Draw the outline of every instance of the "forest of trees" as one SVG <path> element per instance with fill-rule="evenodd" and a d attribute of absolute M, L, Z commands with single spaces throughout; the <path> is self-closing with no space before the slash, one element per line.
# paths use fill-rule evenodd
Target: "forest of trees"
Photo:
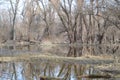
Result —
<path fill-rule="evenodd" d="M 118 0 L 4 0 L 6 1 L 0 2 L 0 42 L 6 42 L 7 40 L 28 41 L 36 41 L 40 42 L 43 40 L 51 40 L 56 43 L 85 43 L 90 44 L 94 43 L 95 44 L 112 43 L 112 44 L 116 43 L 120 43 L 120 1 Z"/>

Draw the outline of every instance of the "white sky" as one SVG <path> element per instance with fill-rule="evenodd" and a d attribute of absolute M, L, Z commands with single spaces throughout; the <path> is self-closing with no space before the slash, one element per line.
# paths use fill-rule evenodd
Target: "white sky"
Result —
<path fill-rule="evenodd" d="M 6 10 L 10 9 L 11 6 L 9 0 L 0 0 L 0 10 Z M 19 10 L 17 11 L 20 11 L 21 10 L 23 5 L 21 4 L 23 4 L 23 0 L 20 0 L 18 8 Z M 11 0 L 14 2 L 16 0 Z"/>

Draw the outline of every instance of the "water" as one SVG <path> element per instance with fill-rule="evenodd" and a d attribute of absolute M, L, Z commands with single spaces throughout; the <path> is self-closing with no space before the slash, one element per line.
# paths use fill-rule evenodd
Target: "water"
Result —
<path fill-rule="evenodd" d="M 0 48 L 0 56 L 3 57 L 9 57 L 21 55 L 26 58 L 25 55 L 28 54 L 27 58 L 28 57 L 32 56 L 33 54 L 36 55 L 41 55 L 39 54 L 50 56 L 57 57 L 55 56 L 64 57 L 76 57 L 87 56 L 89 59 L 89 56 L 87 55 L 101 56 L 105 58 L 111 56 L 115 59 L 115 61 L 114 63 L 104 64 L 89 64 L 89 62 L 85 64 L 75 63 L 77 62 L 71 62 L 73 63 L 66 61 L 64 63 L 64 59 L 62 62 L 52 60 L 51 62 L 50 59 L 46 60 L 42 60 L 42 59 L 34 61 L 32 60 L 24 60 L 14 61 L 16 60 L 2 61 L 0 63 L 0 80 L 43 80 L 42 77 L 45 80 L 119 80 L 120 70 L 119 55 L 120 57 L 120 46 L 118 45 L 88 45 L 70 46 L 63 44 L 55 44 L 53 45 L 36 45 L 18 46 L 5 46 Z M 110 78 L 111 77 L 113 78 Z"/>

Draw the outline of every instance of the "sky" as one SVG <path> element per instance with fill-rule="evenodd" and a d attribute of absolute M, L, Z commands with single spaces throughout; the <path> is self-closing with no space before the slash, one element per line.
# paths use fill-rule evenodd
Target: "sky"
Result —
<path fill-rule="evenodd" d="M 9 2 L 8 2 L 5 0 L 0 0 L 0 9 L 5 9 L 9 7 Z"/>
<path fill-rule="evenodd" d="M 11 6 L 9 0 L 0 0 L 0 9 L 5 10 L 11 9 L 10 8 Z M 23 3 L 23 0 L 20 0 L 19 5 L 19 10 L 22 9 L 23 4 L 22 6 Z M 16 0 L 11 0 L 14 2 Z"/>

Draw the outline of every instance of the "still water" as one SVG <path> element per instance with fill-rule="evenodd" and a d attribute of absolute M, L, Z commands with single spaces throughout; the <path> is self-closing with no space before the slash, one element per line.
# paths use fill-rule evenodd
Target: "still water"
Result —
<path fill-rule="evenodd" d="M 69 57 L 79 57 L 88 55 L 101 56 L 111 56 L 115 59 L 116 59 L 114 63 L 106 64 L 89 64 L 89 62 L 85 64 L 72 63 L 55 61 L 43 60 L 33 61 L 29 60 L 13 61 L 1 61 L 0 64 L 0 80 L 120 80 L 120 64 L 119 60 L 120 52 L 120 46 L 118 45 L 105 45 L 99 46 L 94 45 L 88 46 L 84 45 L 78 46 L 70 46 L 61 44 L 57 45 L 59 44 L 53 46 L 49 45 L 44 46 L 42 45 L 36 45 L 18 46 L 5 46 L 0 48 L 0 55 L 1 57 L 5 57 L 16 56 L 20 54 L 24 57 L 25 54 L 27 54 L 30 56 L 34 54 L 36 55 L 41 54 L 43 54 L 49 56 Z"/>

